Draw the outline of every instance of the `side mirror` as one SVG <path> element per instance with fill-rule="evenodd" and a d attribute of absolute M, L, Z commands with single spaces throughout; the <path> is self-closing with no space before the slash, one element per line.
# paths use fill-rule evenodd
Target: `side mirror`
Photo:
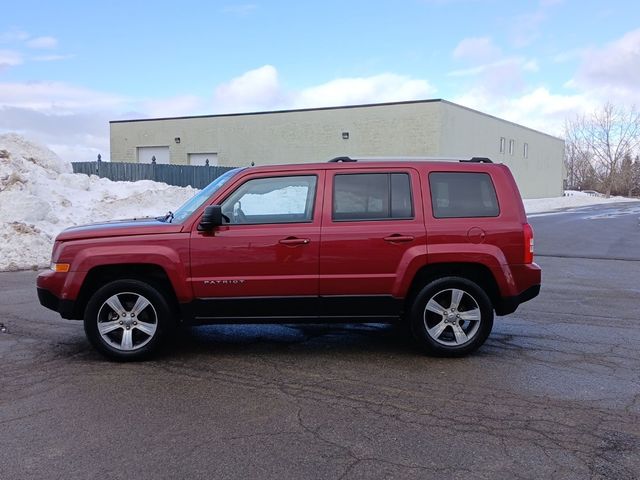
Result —
<path fill-rule="evenodd" d="M 199 230 L 204 231 L 211 230 L 216 227 L 223 225 L 223 219 L 227 217 L 227 222 L 229 218 L 222 214 L 222 207 L 219 205 L 212 205 L 206 207 L 203 215 L 200 221 L 198 228 Z"/>

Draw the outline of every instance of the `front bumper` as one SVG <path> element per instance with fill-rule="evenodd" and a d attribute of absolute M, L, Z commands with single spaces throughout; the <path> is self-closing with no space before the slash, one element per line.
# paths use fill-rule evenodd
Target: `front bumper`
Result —
<path fill-rule="evenodd" d="M 61 315 L 62 318 L 69 319 L 80 319 L 76 313 L 75 302 L 71 300 L 60 299 L 47 289 L 37 287 L 37 292 L 40 304 L 47 308 L 57 312 Z"/>
<path fill-rule="evenodd" d="M 49 270 L 45 270 L 38 275 L 36 283 L 38 297 L 40 304 L 47 308 L 57 312 L 65 319 L 80 319 L 83 315 L 76 310 L 77 302 L 68 298 L 64 298 L 65 284 L 69 274 L 65 273 L 59 273 Z"/>

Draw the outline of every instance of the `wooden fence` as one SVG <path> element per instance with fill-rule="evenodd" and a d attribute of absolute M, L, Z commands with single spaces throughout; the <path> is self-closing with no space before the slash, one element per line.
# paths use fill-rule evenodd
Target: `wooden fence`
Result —
<path fill-rule="evenodd" d="M 178 186 L 191 186 L 195 188 L 202 189 L 212 181 L 233 167 L 178 165 L 135 163 L 95 161 L 91 162 L 72 162 L 74 173 L 80 173 L 108 178 L 115 181 L 127 181 L 152 180 Z"/>

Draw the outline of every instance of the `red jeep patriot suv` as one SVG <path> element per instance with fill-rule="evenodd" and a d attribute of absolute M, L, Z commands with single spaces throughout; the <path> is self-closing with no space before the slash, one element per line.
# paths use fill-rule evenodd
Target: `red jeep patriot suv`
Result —
<path fill-rule="evenodd" d="M 408 322 L 419 345 L 430 354 L 452 356 L 466 355 L 481 346 L 491 332 L 494 313 L 505 316 L 540 292 L 541 270 L 533 261 L 533 231 L 527 222 L 519 191 L 508 168 L 484 158 L 456 161 L 370 161 L 339 157 L 327 163 L 240 168 L 228 171 L 179 208 L 163 217 L 121 221 L 69 228 L 57 237 L 53 248 L 51 270 L 40 274 L 36 283 L 41 304 L 60 313 L 64 319 L 83 319 L 88 340 L 103 354 L 117 360 L 139 359 L 152 353 L 172 329 L 178 324 L 241 323 Z"/>

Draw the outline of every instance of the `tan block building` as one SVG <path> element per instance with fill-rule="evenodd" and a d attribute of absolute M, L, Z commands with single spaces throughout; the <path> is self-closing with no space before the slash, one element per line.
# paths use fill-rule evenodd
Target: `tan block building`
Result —
<path fill-rule="evenodd" d="M 428 100 L 352 106 L 235 114 L 114 121 L 110 122 L 111 160 L 127 162 L 149 162 L 179 164 L 237 166 L 294 163 L 322 162 L 337 156 L 368 157 L 438 157 L 451 158 L 490 157 L 493 161 L 507 164 L 511 168 L 524 198 L 562 196 L 564 143 L 562 139 L 443 100 Z"/>

